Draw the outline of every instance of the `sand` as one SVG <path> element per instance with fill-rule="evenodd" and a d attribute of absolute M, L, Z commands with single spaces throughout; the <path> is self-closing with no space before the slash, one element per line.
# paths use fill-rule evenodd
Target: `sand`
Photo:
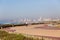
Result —
<path fill-rule="evenodd" d="M 60 30 L 56 30 L 52 29 L 54 30 L 48 29 L 34 28 L 37 27 L 42 27 L 44 25 L 30 25 L 26 26 L 21 26 L 11 27 L 9 28 L 15 30 L 14 33 L 20 33 L 24 34 L 35 35 L 46 36 L 55 37 L 59 37 L 60 39 Z"/>

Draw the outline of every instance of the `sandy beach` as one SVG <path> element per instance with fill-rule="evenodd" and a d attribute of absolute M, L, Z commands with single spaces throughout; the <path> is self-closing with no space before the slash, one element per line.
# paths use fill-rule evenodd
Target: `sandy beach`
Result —
<path fill-rule="evenodd" d="M 11 30 L 15 30 L 14 33 L 19 33 L 32 35 L 36 35 L 45 36 L 52 37 L 56 37 L 60 38 L 60 29 L 51 29 L 53 30 L 46 28 L 48 29 L 44 28 L 46 29 L 42 28 L 35 28 L 38 27 L 43 27 L 43 25 L 29 25 L 27 26 L 22 26 L 10 27 Z M 8 28 L 8 30 L 9 30 L 9 29 Z M 7 31 L 7 30 L 6 29 L 6 31 Z"/>

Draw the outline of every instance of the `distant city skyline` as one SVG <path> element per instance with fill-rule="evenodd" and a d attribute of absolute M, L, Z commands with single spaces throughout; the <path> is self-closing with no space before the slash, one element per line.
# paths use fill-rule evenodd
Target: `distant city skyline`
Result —
<path fill-rule="evenodd" d="M 26 18 L 18 19 L 11 19 L 7 20 L 9 19 L 0 20 L 0 24 L 13 24 L 11 23 L 15 24 L 24 23 L 37 23 L 47 21 L 60 21 L 60 19 L 58 18 L 40 18 L 42 17 L 35 19 Z"/>
<path fill-rule="evenodd" d="M 59 17 L 60 19 L 60 0 L 0 0 L 0 20 L 6 20 L 4 19 L 8 20 L 12 19 L 25 18 L 32 18 L 30 19 L 42 17 L 42 18 L 46 17 L 44 18 L 50 18 L 48 17 L 53 18 Z"/>

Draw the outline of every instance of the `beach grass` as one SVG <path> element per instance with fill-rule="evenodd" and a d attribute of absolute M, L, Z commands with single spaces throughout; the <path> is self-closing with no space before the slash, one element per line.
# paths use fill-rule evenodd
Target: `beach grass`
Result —
<path fill-rule="evenodd" d="M 0 30 L 0 40 L 36 40 L 38 39 L 34 39 L 31 37 L 27 37 L 21 34 L 13 34 L 3 31 Z"/>

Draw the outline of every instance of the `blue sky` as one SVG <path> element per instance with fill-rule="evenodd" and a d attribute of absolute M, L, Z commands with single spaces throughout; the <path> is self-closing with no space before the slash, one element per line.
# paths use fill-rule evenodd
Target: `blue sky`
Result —
<path fill-rule="evenodd" d="M 32 18 L 45 17 L 55 17 L 60 16 L 60 0 L 0 0 L 0 19 L 10 19 L 19 18 L 23 18 L 27 17 L 28 18 Z"/>

